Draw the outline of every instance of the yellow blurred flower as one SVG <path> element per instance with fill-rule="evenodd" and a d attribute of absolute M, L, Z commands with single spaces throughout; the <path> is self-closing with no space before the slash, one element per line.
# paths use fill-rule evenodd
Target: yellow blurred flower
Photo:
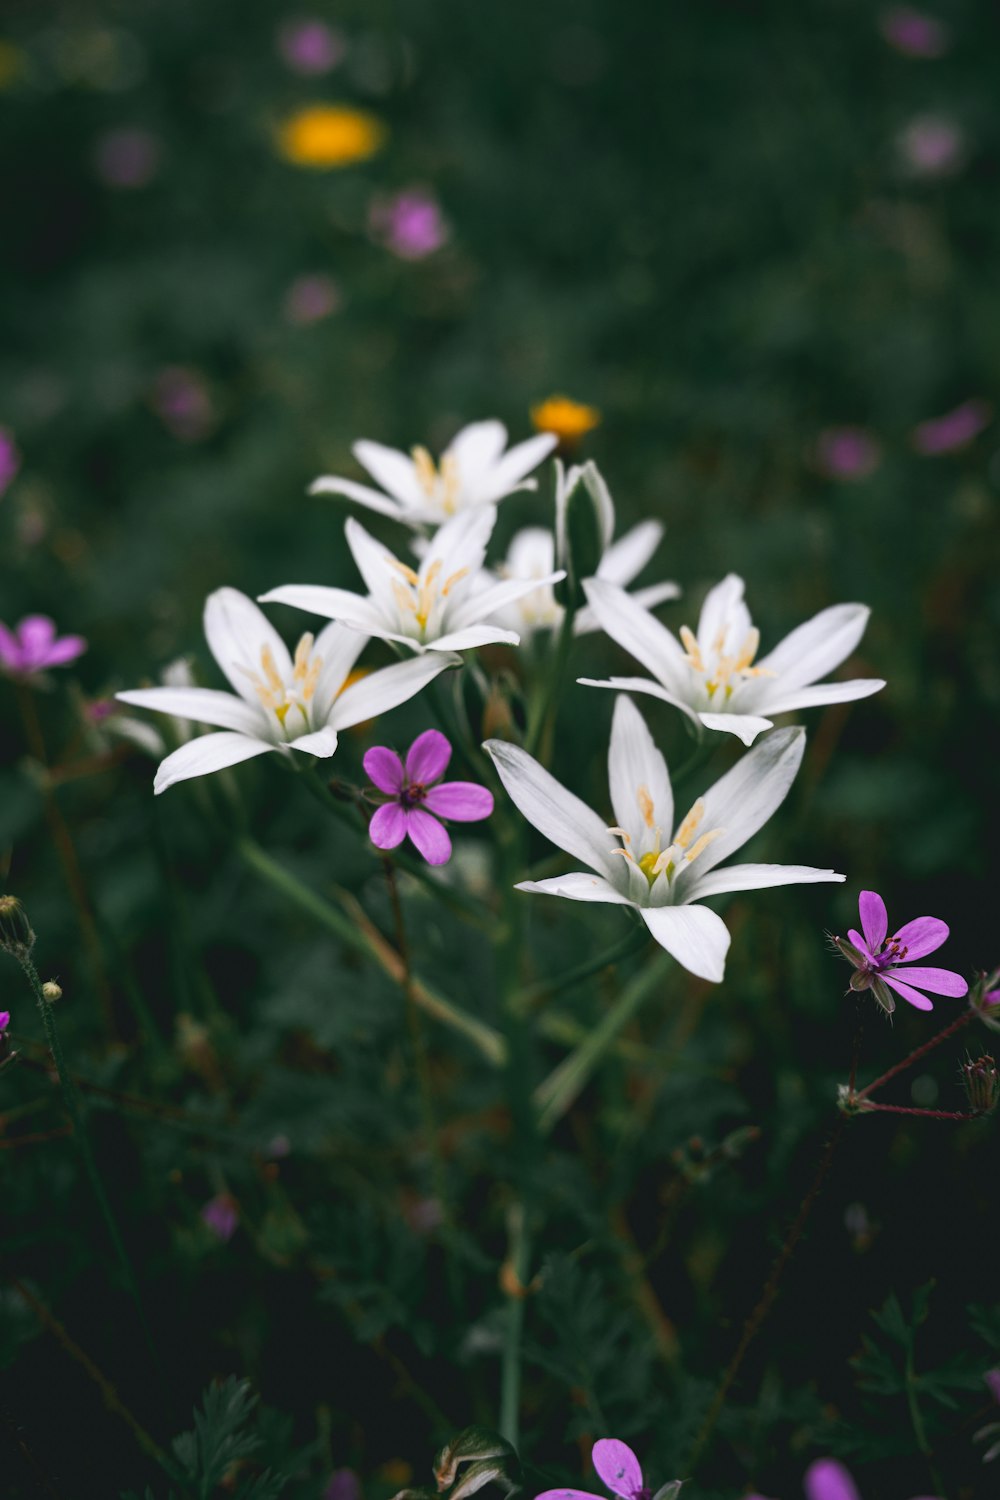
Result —
<path fill-rule="evenodd" d="M 555 434 L 562 447 L 572 447 L 584 436 L 599 425 L 602 419 L 601 412 L 596 407 L 576 402 L 564 395 L 553 395 L 532 408 L 530 414 L 533 425 L 538 431 Z"/>
<path fill-rule="evenodd" d="M 284 158 L 295 165 L 322 170 L 345 166 L 367 159 L 376 153 L 384 143 L 387 131 L 382 121 L 372 114 L 346 106 L 318 104 L 305 107 L 290 116 L 281 126 L 278 139 L 279 149 Z"/>

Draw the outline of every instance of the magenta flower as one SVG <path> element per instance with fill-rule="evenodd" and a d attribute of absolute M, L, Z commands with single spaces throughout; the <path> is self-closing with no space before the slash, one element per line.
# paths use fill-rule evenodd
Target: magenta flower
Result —
<path fill-rule="evenodd" d="M 915 985 L 934 994 L 961 997 L 969 991 L 967 981 L 955 972 L 935 967 L 912 966 L 914 961 L 931 953 L 941 946 L 950 934 L 945 921 L 929 916 L 914 918 L 889 938 L 887 910 L 881 896 L 872 891 L 861 891 L 859 906 L 862 933 L 850 928 L 847 940 L 835 938 L 836 946 L 855 968 L 849 984 L 853 991 L 871 990 L 878 1004 L 889 1015 L 895 1010 L 895 1004 L 887 986 L 916 1008 L 926 1011 L 933 1010 L 933 1004 Z M 899 977 L 899 969 L 904 969 L 906 981 Z"/>
<path fill-rule="evenodd" d="M 450 233 L 435 196 L 424 190 L 415 188 L 400 193 L 390 198 L 375 198 L 369 208 L 369 226 L 372 236 L 399 258 L 413 261 L 425 258 L 445 244 Z"/>
<path fill-rule="evenodd" d="M 49 668 L 64 665 L 75 659 L 87 649 L 87 643 L 82 637 L 75 635 L 59 638 L 53 621 L 45 616 L 33 615 L 24 618 L 13 632 L 0 622 L 0 671 L 16 679 L 27 680 Z"/>
<path fill-rule="evenodd" d="M 866 478 L 878 468 L 881 460 L 881 449 L 874 437 L 863 428 L 854 425 L 826 429 L 819 434 L 816 442 L 814 460 L 817 469 L 829 478 L 850 481 Z"/>
<path fill-rule="evenodd" d="M 860 1492 L 848 1470 L 836 1460 L 827 1458 L 815 1461 L 808 1469 L 803 1480 L 806 1500 L 861 1500 Z M 934 1497 L 914 1497 L 914 1500 L 934 1500 Z"/>
<path fill-rule="evenodd" d="M 885 11 L 881 17 L 880 28 L 884 39 L 900 53 L 911 58 L 930 59 L 941 57 L 948 51 L 950 44 L 950 32 L 946 25 L 934 17 L 907 6 L 898 6 Z"/>
<path fill-rule="evenodd" d="M 0 1011 L 0 1038 L 6 1033 L 10 1023 L 10 1013 L 7 1011 Z"/>
<path fill-rule="evenodd" d="M 970 399 L 943 416 L 925 421 L 917 426 L 911 434 L 911 441 L 917 452 L 924 456 L 935 456 L 958 450 L 968 445 L 992 421 L 992 408 L 989 403 L 981 399 Z"/>
<path fill-rule="evenodd" d="M 205 1203 L 201 1210 L 201 1218 L 215 1237 L 225 1244 L 231 1239 L 239 1224 L 239 1208 L 235 1199 L 229 1193 L 220 1193 Z"/>
<path fill-rule="evenodd" d="M 282 58 L 291 70 L 305 76 L 321 76 L 333 70 L 346 54 L 346 43 L 342 34 L 316 18 L 301 17 L 288 21 L 280 26 L 277 33 L 277 45 Z"/>
<path fill-rule="evenodd" d="M 0 496 L 4 493 L 18 473 L 21 461 L 21 457 L 13 437 L 9 430 L 0 427 Z"/>
<path fill-rule="evenodd" d="M 451 839 L 438 818 L 464 822 L 478 821 L 492 815 L 494 804 L 491 792 L 472 782 L 439 783 L 451 758 L 451 746 L 446 736 L 431 728 L 417 737 L 407 753 L 405 765 L 394 751 L 384 746 L 371 747 L 363 757 L 364 768 L 376 787 L 389 798 L 373 815 L 369 829 L 372 842 L 380 849 L 394 849 L 408 836 L 429 865 L 446 864 L 452 853 Z"/>
<path fill-rule="evenodd" d="M 620 1439 L 602 1439 L 595 1443 L 592 1450 L 592 1462 L 603 1484 L 621 1500 L 651 1500 L 652 1488 L 645 1485 L 640 1464 L 632 1449 Z M 569 1488 L 547 1490 L 536 1496 L 534 1500 L 605 1500 L 590 1493 Z M 676 1482 L 665 1488 L 666 1494 L 675 1500 L 679 1486 Z"/>

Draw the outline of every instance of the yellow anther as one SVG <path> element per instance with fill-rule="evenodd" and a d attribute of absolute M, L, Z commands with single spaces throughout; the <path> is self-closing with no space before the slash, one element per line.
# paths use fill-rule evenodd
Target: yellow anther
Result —
<path fill-rule="evenodd" d="M 631 844 L 631 839 L 629 833 L 625 830 L 616 826 L 609 826 L 607 831 L 612 834 L 621 837 L 626 845 Z"/>
<path fill-rule="evenodd" d="M 261 652 L 261 663 L 265 678 L 272 691 L 279 693 L 283 692 L 283 681 L 277 669 L 271 649 L 269 645 L 263 645 Z"/>
<path fill-rule="evenodd" d="M 443 492 L 442 503 L 444 509 L 449 515 L 454 512 L 460 485 L 460 475 L 457 461 L 451 452 L 446 452 L 442 457 L 440 464 L 440 475 Z"/>
<path fill-rule="evenodd" d="M 409 612 L 417 615 L 417 606 L 410 591 L 398 579 L 392 579 L 392 590 L 395 601 L 401 613 Z"/>
<path fill-rule="evenodd" d="M 751 666 L 759 647 L 760 633 L 756 627 L 752 627 L 744 640 L 732 669 L 736 673 L 743 672 Z"/>
<path fill-rule="evenodd" d="M 447 597 L 452 587 L 462 579 L 468 575 L 470 571 L 469 567 L 464 566 L 450 575 L 445 582 L 441 590 L 441 598 Z"/>
<path fill-rule="evenodd" d="M 393 557 L 387 557 L 386 561 L 402 575 L 408 583 L 415 587 L 419 586 L 419 578 L 417 573 L 410 567 L 404 563 Z"/>
<path fill-rule="evenodd" d="M 432 563 L 419 585 L 417 601 L 415 612 L 417 621 L 422 629 L 426 628 L 427 622 L 435 601 L 438 588 L 438 581 L 442 568 L 442 561 L 439 557 Z"/>
<path fill-rule="evenodd" d="M 696 672 L 705 670 L 700 648 L 696 637 L 689 627 L 683 624 L 680 628 L 680 635 L 689 663 Z"/>
<path fill-rule="evenodd" d="M 648 828 L 653 829 L 654 825 L 653 821 L 655 808 L 653 798 L 645 784 L 638 786 L 636 797 L 639 809 L 644 822 Z"/>
<path fill-rule="evenodd" d="M 296 648 L 294 658 L 294 670 L 293 674 L 294 680 L 299 681 L 304 680 L 310 668 L 310 658 L 314 642 L 314 635 L 310 632 L 306 632 L 300 639 Z"/>
<path fill-rule="evenodd" d="M 303 680 L 301 694 L 303 703 L 309 703 L 315 693 L 322 665 L 322 657 L 314 656 L 311 661 L 308 669 Z"/>
<path fill-rule="evenodd" d="M 694 844 L 687 852 L 685 863 L 689 864 L 695 860 L 706 847 L 722 834 L 725 830 L 721 828 L 716 828 L 701 835 Z"/>
<path fill-rule="evenodd" d="M 433 496 L 437 484 L 438 476 L 434 462 L 428 450 L 424 446 L 417 445 L 410 450 L 416 471 L 417 480 L 422 490 L 429 496 Z"/>
<path fill-rule="evenodd" d="M 685 850 L 688 846 L 704 816 L 705 810 L 705 804 L 703 799 L 699 798 L 688 813 L 677 832 L 675 839 L 675 843 Z"/>

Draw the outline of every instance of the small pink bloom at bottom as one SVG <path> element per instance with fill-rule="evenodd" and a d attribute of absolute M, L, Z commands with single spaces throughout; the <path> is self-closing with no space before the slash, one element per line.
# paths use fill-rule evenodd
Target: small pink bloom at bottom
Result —
<path fill-rule="evenodd" d="M 379 849 L 393 849 L 409 837 L 423 858 L 431 865 L 443 865 L 452 855 L 451 839 L 439 819 L 463 822 L 479 821 L 492 815 L 494 804 L 492 794 L 485 788 L 471 782 L 440 783 L 451 757 L 451 746 L 445 735 L 434 729 L 425 731 L 411 745 L 404 764 L 397 753 L 385 746 L 374 746 L 364 754 L 363 766 L 377 789 L 388 797 L 376 811 L 369 826 L 371 840 Z"/>
<path fill-rule="evenodd" d="M 237 1202 L 230 1194 L 221 1193 L 209 1200 L 201 1209 L 201 1218 L 216 1238 L 225 1243 L 231 1239 L 239 1224 L 239 1208 Z"/>
<path fill-rule="evenodd" d="M 8 1028 L 10 1023 L 10 1013 L 7 1011 L 0 1011 L 0 1037 L 4 1034 Z"/>
<path fill-rule="evenodd" d="M 68 664 L 86 650 L 86 641 L 80 636 L 57 637 L 55 624 L 48 616 L 34 615 L 23 618 L 13 632 L 0 622 L 0 670 L 13 678 L 26 680 L 49 668 Z"/>
<path fill-rule="evenodd" d="M 826 429 L 820 433 L 815 445 L 814 462 L 817 469 L 829 478 L 847 481 L 860 480 L 874 473 L 881 461 L 881 449 L 875 438 L 866 429 L 856 426 L 846 426 Z"/>

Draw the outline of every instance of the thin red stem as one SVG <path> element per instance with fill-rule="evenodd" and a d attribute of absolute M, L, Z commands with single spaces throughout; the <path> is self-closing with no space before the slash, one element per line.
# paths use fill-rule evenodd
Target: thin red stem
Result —
<path fill-rule="evenodd" d="M 874 1091 L 902 1072 L 910 1068 L 913 1064 L 967 1024 L 979 1013 L 970 1007 L 957 1019 L 892 1067 L 854 1096 L 854 1102 L 864 1100 Z"/>

